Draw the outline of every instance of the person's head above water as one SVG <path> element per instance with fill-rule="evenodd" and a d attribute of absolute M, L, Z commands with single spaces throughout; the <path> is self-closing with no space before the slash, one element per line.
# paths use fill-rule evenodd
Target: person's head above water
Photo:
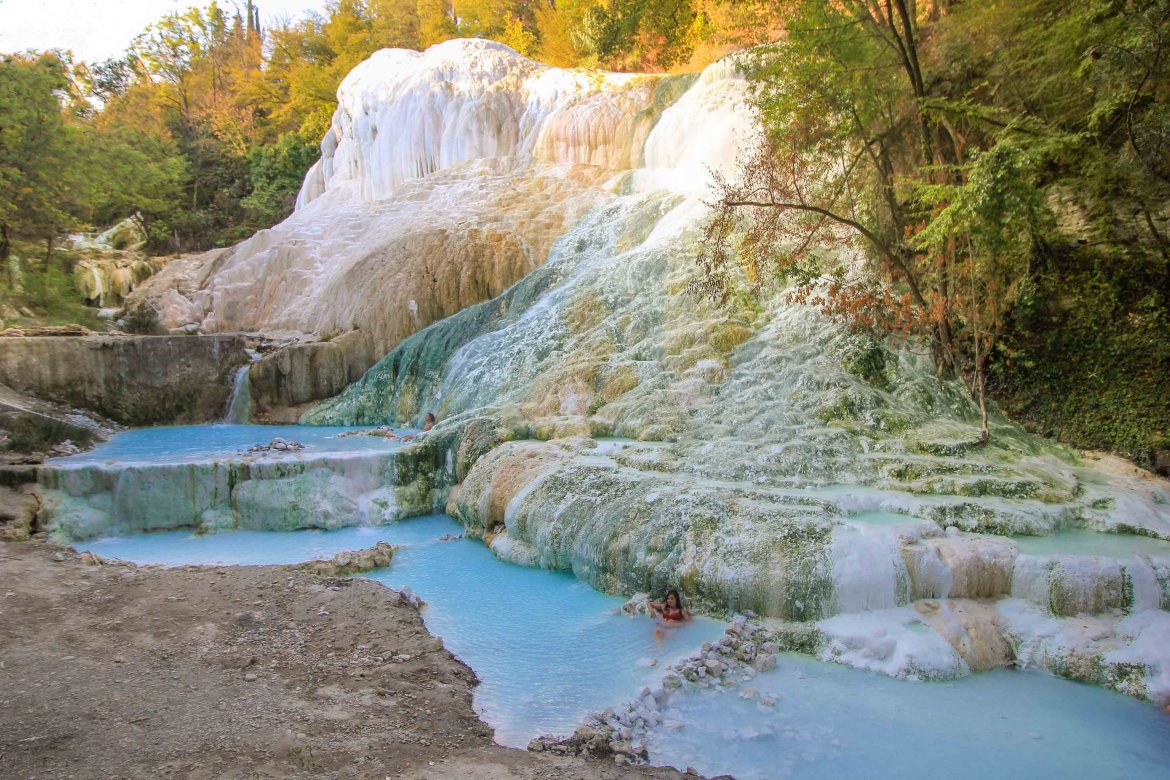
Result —
<path fill-rule="evenodd" d="M 436 421 L 435 415 L 429 412 L 425 414 L 424 422 L 424 426 L 423 430 L 428 431 L 433 427 Z"/>
<path fill-rule="evenodd" d="M 673 590 L 668 591 L 663 601 L 665 607 L 672 610 L 682 610 L 683 607 L 681 598 L 677 590 L 671 589 Z"/>

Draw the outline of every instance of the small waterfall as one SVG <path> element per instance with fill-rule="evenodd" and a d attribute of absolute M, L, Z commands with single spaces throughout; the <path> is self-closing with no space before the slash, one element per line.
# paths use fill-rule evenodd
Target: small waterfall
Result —
<path fill-rule="evenodd" d="M 228 424 L 246 424 L 250 423 L 251 407 L 249 376 L 250 365 L 245 365 L 236 370 L 232 392 L 228 400 L 227 410 L 224 422 Z"/>

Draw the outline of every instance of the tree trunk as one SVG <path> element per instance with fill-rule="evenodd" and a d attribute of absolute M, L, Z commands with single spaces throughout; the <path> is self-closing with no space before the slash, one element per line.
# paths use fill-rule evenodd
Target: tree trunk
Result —
<path fill-rule="evenodd" d="M 42 271 L 47 273 L 50 267 L 51 259 L 54 246 L 54 241 L 55 231 L 52 231 L 46 239 L 46 250 L 44 258 Z"/>
<path fill-rule="evenodd" d="M 2 265 L 6 276 L 9 289 L 12 290 L 15 286 L 15 279 L 9 261 L 11 253 L 11 245 L 8 223 L 2 223 L 0 226 L 0 265 Z"/>
<path fill-rule="evenodd" d="M 986 382 L 982 359 L 978 359 L 976 365 L 976 378 L 975 378 L 977 397 L 979 403 L 981 415 L 981 420 L 980 445 L 987 444 L 990 438 L 989 431 L 986 395 Z"/>

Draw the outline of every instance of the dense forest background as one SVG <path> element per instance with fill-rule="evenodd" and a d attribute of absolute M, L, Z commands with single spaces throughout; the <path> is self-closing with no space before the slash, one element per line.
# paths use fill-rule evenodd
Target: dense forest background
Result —
<path fill-rule="evenodd" d="M 723 183 L 722 204 L 700 250 L 701 290 L 729 302 L 751 301 L 780 281 L 877 338 L 892 330 L 929 333 L 942 371 L 966 378 L 978 398 L 988 394 L 1018 420 L 1078 446 L 1109 449 L 1170 472 L 1170 3 L 1165 0 L 777 0 L 332 0 L 322 13 L 262 28 L 256 5 L 242 0 L 165 16 L 139 36 L 123 57 L 96 63 L 75 62 L 68 52 L 25 52 L 0 56 L 0 281 L 5 299 L 47 320 L 77 317 L 71 262 L 56 246 L 64 232 L 136 216 L 155 255 L 230 245 L 286 217 L 335 107 L 337 86 L 350 69 L 380 47 L 421 48 L 454 37 L 491 37 L 548 64 L 642 71 L 694 71 L 732 51 L 755 47 L 744 58 L 763 132 L 739 176 Z M 844 280 L 814 249 L 836 241 L 856 241 L 871 258 L 871 283 Z M 857 369 L 881 382 L 880 350 Z"/>

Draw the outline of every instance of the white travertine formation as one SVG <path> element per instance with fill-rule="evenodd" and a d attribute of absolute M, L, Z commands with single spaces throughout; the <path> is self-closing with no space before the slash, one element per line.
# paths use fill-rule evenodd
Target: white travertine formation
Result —
<path fill-rule="evenodd" d="M 137 294 L 130 305 L 149 299 L 161 312 L 164 325 L 174 328 L 195 324 L 205 331 L 255 331 L 327 335 L 359 329 L 369 336 L 374 354 L 384 353 L 407 336 L 434 321 L 497 294 L 543 263 L 553 240 L 567 232 L 581 215 L 606 200 L 619 175 L 648 164 L 633 177 L 636 186 L 702 196 L 710 181 L 709 171 L 731 165 L 749 121 L 743 100 L 744 84 L 730 65 L 713 65 L 699 79 L 558 69 L 539 64 L 496 42 L 453 39 L 424 51 L 382 50 L 354 69 L 341 84 L 333 125 L 322 142 L 322 157 L 307 174 L 293 216 L 233 248 L 179 260 Z M 702 205 L 692 197 L 688 214 Z"/>
<path fill-rule="evenodd" d="M 691 79 L 562 71 L 531 62 L 497 43 L 453 40 L 424 52 L 381 52 L 355 70 L 341 86 L 339 110 L 292 218 L 228 252 L 168 268 L 156 288 L 170 318 L 195 316 L 205 329 L 290 330 L 322 334 L 359 329 L 390 353 L 360 380 L 301 419 L 316 424 L 418 423 L 425 412 L 438 414 L 440 426 L 403 452 L 396 467 L 349 488 L 323 475 L 288 477 L 277 489 L 258 481 L 232 493 L 236 516 L 279 516 L 290 496 L 323 495 L 330 506 L 344 506 L 343 494 L 394 489 L 396 517 L 444 508 L 507 561 L 569 570 L 601 590 L 629 592 L 678 586 L 695 606 L 749 610 L 785 621 L 794 647 L 837 661 L 898 676 L 947 677 L 1006 664 L 1030 665 L 1170 703 L 1170 482 L 1094 464 L 993 414 L 991 442 L 978 442 L 978 409 L 962 384 L 939 380 L 929 358 L 912 343 L 871 343 L 816 311 L 775 297 L 760 308 L 718 309 L 684 292 L 695 271 L 689 254 L 713 171 L 729 171 L 750 128 L 743 83 L 726 61 Z M 101 527 L 106 491 L 98 478 L 74 478 L 49 507 L 81 529 Z M 337 523 L 365 521 L 360 502 Z M 291 502 L 290 523 L 303 523 L 302 503 Z"/>

